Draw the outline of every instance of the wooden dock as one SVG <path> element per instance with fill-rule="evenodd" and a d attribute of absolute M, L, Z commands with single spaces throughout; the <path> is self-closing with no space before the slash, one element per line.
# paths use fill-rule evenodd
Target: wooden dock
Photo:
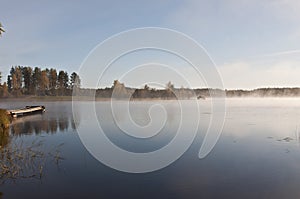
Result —
<path fill-rule="evenodd" d="M 7 111 L 11 116 L 15 118 L 17 117 L 33 114 L 37 113 L 41 113 L 45 112 L 45 106 L 27 106 L 24 108 L 12 110 L 9 110 Z"/>

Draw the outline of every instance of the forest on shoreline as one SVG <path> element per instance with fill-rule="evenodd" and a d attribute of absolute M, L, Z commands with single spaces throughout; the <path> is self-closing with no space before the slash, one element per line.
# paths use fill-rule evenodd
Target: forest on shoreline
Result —
<path fill-rule="evenodd" d="M 147 84 L 142 88 L 134 88 L 126 87 L 125 84 L 115 80 L 111 87 L 93 89 L 85 88 L 81 88 L 81 81 L 79 76 L 76 72 L 72 72 L 69 76 L 67 71 L 59 70 L 52 68 L 48 68 L 42 69 L 38 67 L 33 68 L 28 66 L 15 66 L 10 68 L 10 72 L 7 77 L 7 81 L 3 83 L 0 83 L 0 97 L 4 99 L 36 97 L 41 97 L 56 99 L 63 99 L 73 95 L 87 97 L 93 96 L 97 98 L 109 99 L 110 98 L 118 98 L 122 99 L 126 98 L 135 99 L 177 99 L 206 98 L 213 96 L 217 97 L 226 95 L 226 97 L 300 97 L 300 88 L 261 88 L 250 90 L 244 90 L 240 89 L 236 90 L 224 90 L 212 88 L 201 88 L 193 89 L 181 87 L 182 88 L 176 88 L 170 81 L 166 84 L 164 89 L 150 88 Z M 0 80 L 2 79 L 1 72 L 0 74 Z"/>
<path fill-rule="evenodd" d="M 53 68 L 49 68 L 41 69 L 40 67 L 20 66 L 11 67 L 10 71 L 7 77 L 7 81 L 2 84 L 2 76 L 0 72 L 0 97 L 5 98 L 15 97 L 34 96 L 68 96 L 72 95 L 72 90 L 75 88 L 80 88 L 80 79 L 76 72 L 72 72 L 70 76 L 67 71 L 61 70 L 57 71 L 57 69 Z"/>

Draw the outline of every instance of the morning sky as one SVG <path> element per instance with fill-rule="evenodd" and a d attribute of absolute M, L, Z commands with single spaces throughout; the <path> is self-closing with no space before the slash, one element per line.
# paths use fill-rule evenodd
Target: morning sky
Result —
<path fill-rule="evenodd" d="M 189 1 L 185 0 L 178 1 L 172 0 L 132 1 L 61 1 L 57 0 L 47 1 L 39 1 L 29 0 L 25 1 L 3 0 L 0 3 L 0 21 L 6 31 L 0 39 L 0 70 L 5 76 L 2 81 L 6 81 L 6 77 L 12 65 L 52 67 L 69 71 L 78 71 L 80 65 L 91 50 L 102 41 L 115 34 L 129 29 L 145 27 L 160 27 L 173 29 L 184 33 L 194 39 L 205 48 L 216 64 L 223 80 L 224 88 L 236 88 L 251 89 L 259 87 L 300 87 L 300 0 L 213 0 L 209 1 L 193 0 Z M 99 86 L 110 86 L 117 73 L 118 65 L 107 77 Z M 190 80 L 193 87 L 199 87 L 204 86 L 191 76 Z M 131 79 L 128 86 L 140 86 L 135 80 Z M 88 80 L 82 79 L 82 86 L 88 86 Z M 181 83 L 174 80 L 175 86 L 179 87 Z M 182 65 L 182 70 L 189 66 Z M 124 67 L 120 62 L 119 67 Z M 170 79 L 166 75 L 166 81 Z"/>

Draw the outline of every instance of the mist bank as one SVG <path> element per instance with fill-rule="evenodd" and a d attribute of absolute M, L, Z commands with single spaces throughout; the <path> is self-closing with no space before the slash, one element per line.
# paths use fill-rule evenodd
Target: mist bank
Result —
<path fill-rule="evenodd" d="M 204 88 L 191 89 L 187 88 L 176 88 L 156 89 L 144 88 L 140 89 L 125 87 L 115 88 L 93 89 L 81 89 L 77 91 L 77 95 L 82 96 L 94 96 L 100 98 L 119 98 L 142 99 L 191 99 L 196 97 L 200 98 L 221 97 L 284 97 L 300 97 L 300 88 L 260 88 L 251 90 L 233 89 L 228 89 Z"/>
<path fill-rule="evenodd" d="M 287 88 L 259 88 L 251 90 L 244 90 L 240 89 L 234 90 L 225 90 L 226 96 L 229 97 L 300 97 L 300 88 L 296 87 L 292 88 L 285 87 Z"/>
<path fill-rule="evenodd" d="M 261 88 L 250 90 L 227 90 L 208 88 L 202 88 L 192 89 L 184 88 L 164 89 L 138 89 L 126 87 L 120 90 L 112 88 L 89 89 L 87 88 L 78 88 L 72 92 L 68 92 L 68 95 L 58 96 L 48 96 L 28 95 L 16 96 L 4 97 L 0 98 L 3 101 L 12 101 L 26 100 L 30 101 L 35 100 L 40 101 L 57 101 L 84 100 L 97 100 L 101 101 L 108 100 L 112 98 L 119 99 L 142 100 L 154 100 L 183 99 L 193 99 L 197 98 L 202 99 L 214 97 L 240 98 L 255 97 L 300 97 L 300 88 Z"/>

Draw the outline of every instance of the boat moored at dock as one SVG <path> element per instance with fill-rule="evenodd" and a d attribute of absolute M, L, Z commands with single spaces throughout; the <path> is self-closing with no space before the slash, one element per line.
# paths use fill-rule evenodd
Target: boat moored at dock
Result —
<path fill-rule="evenodd" d="M 41 113 L 45 112 L 45 106 L 27 106 L 24 108 L 12 110 L 9 110 L 7 111 L 11 116 L 15 118 L 18 117 L 32 114 Z"/>

